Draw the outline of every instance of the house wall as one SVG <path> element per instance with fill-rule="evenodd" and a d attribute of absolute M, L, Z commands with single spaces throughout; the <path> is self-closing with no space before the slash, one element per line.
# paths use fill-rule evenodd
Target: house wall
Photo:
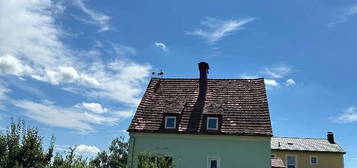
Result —
<path fill-rule="evenodd" d="M 287 168 L 286 155 L 296 155 L 297 157 L 297 164 L 298 162 L 297 168 L 342 168 L 344 167 L 344 163 L 343 154 L 341 153 L 332 153 L 312 152 L 308 152 L 288 151 L 276 150 L 272 150 L 272 154 L 274 154 L 282 159 Z M 310 162 L 310 156 L 317 156 L 318 158 L 318 165 L 311 165 Z"/>
<path fill-rule="evenodd" d="M 171 156 L 173 157 L 173 161 L 176 168 L 207 168 L 207 161 L 208 157 L 220 157 L 220 168 L 271 168 L 271 160 L 270 156 L 271 152 L 270 145 L 270 137 L 237 136 L 207 135 L 174 134 L 140 133 L 130 133 L 128 168 L 137 168 L 137 157 L 139 153 L 146 152 L 161 154 Z"/>

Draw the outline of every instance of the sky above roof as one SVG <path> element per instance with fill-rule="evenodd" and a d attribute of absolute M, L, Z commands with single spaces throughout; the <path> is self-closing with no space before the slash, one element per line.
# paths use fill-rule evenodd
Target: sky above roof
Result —
<path fill-rule="evenodd" d="M 345 168 L 357 167 L 357 145 L 356 136 L 352 134 L 357 129 L 357 80 L 356 71 L 357 61 L 355 44 L 357 43 L 357 3 L 353 1 L 288 1 L 280 0 L 271 2 L 257 1 L 170 1 L 158 0 L 154 2 L 138 1 L 50 0 L 9 0 L 0 2 L 0 128 L 3 132 L 11 117 L 25 119 L 29 124 L 37 126 L 47 141 L 52 134 L 57 137 L 58 150 L 74 145 L 80 145 L 82 153 L 92 153 L 107 148 L 112 138 L 119 136 L 129 136 L 125 132 L 151 76 L 152 72 L 164 71 L 164 77 L 173 77 L 194 78 L 198 77 L 197 62 L 206 61 L 210 64 L 210 78 L 248 78 L 265 77 L 274 136 L 311 137 L 325 137 L 327 131 L 333 131 L 337 142 L 347 151 Z"/>

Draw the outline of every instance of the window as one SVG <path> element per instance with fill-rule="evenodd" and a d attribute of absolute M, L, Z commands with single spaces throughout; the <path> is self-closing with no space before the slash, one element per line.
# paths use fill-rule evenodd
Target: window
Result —
<path fill-rule="evenodd" d="M 216 157 L 208 157 L 208 161 L 207 168 L 220 168 L 220 159 Z"/>
<path fill-rule="evenodd" d="M 286 159 L 287 165 L 286 163 L 287 167 L 288 168 L 297 168 L 297 157 L 294 155 L 288 155 L 287 154 Z"/>
<path fill-rule="evenodd" d="M 318 163 L 318 157 L 316 156 L 310 156 L 310 164 L 313 165 L 317 165 Z"/>
<path fill-rule="evenodd" d="M 176 117 L 174 116 L 166 116 L 165 119 L 165 128 L 173 129 L 176 128 Z"/>
<path fill-rule="evenodd" d="M 218 130 L 218 118 L 216 117 L 207 117 L 207 130 Z"/>

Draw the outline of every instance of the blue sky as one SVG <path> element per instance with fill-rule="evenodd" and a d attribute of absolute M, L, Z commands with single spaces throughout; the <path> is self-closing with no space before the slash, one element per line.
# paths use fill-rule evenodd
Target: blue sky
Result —
<path fill-rule="evenodd" d="M 143 1 L 45 0 L 11 0 L 0 2 L 0 127 L 2 131 L 7 126 L 11 117 L 26 119 L 29 124 L 37 126 L 47 141 L 52 134 L 57 137 L 58 150 L 74 145 L 80 145 L 80 151 L 84 153 L 92 153 L 106 148 L 114 137 L 127 136 L 126 129 L 151 76 L 151 72 L 163 70 L 166 77 L 175 77 L 194 78 L 198 76 L 197 62 L 206 61 L 210 64 L 210 78 L 246 78 L 265 77 L 267 86 L 274 136 L 313 137 L 325 137 L 327 131 L 334 131 L 337 142 L 347 151 L 345 158 L 346 168 L 357 167 L 357 142 L 355 133 L 357 126 L 357 78 L 355 74 L 357 65 L 357 32 L 357 1 L 283 1 L 166 1 Z"/>

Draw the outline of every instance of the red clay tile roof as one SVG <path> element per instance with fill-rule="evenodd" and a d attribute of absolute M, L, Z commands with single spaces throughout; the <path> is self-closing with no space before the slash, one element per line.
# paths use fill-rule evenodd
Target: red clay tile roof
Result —
<path fill-rule="evenodd" d="M 168 132 L 173 133 L 206 134 L 248 135 L 259 136 L 272 136 L 272 131 L 264 80 L 263 78 L 255 79 L 207 79 L 207 90 L 205 100 L 199 99 L 199 79 L 158 78 L 152 78 L 144 95 L 138 107 L 135 115 L 128 129 L 129 132 L 154 132 L 159 133 Z M 206 131 L 205 127 L 207 116 L 215 116 L 219 117 L 219 131 L 211 132 Z M 173 130 L 164 130 L 164 116 L 173 115 L 178 116 L 177 129 Z"/>
<path fill-rule="evenodd" d="M 271 157 L 271 162 L 272 168 L 285 168 L 285 166 L 281 158 L 277 157 L 273 157 L 272 159 Z"/>

